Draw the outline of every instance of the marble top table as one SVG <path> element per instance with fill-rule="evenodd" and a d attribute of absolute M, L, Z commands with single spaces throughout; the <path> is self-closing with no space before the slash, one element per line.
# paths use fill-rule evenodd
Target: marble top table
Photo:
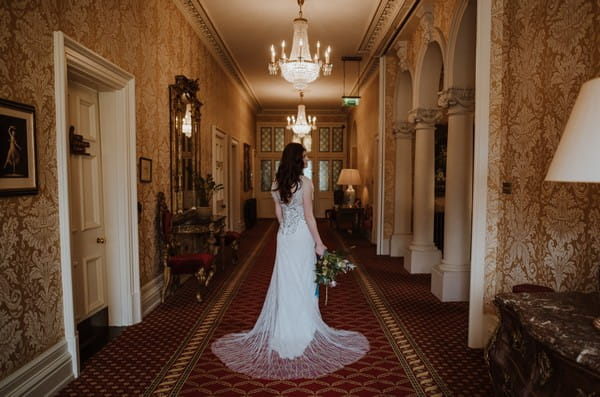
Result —
<path fill-rule="evenodd" d="M 600 316 L 600 293 L 563 292 L 565 293 L 538 293 L 500 294 L 495 297 L 495 303 L 499 306 L 513 311 L 517 316 L 523 327 L 540 343 L 567 359 L 589 369 L 600 376 L 600 331 L 593 326 L 593 319 Z"/>

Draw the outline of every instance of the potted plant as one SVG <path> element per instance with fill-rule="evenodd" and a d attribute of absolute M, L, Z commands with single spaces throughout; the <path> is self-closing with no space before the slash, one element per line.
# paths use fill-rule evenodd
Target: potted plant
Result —
<path fill-rule="evenodd" d="M 224 189 L 223 184 L 217 184 L 210 173 L 204 178 L 198 175 L 195 181 L 196 183 L 196 192 L 198 199 L 198 206 L 199 204 L 198 212 L 199 216 L 207 218 L 210 217 L 212 213 L 210 206 L 211 201 L 214 193 Z"/>

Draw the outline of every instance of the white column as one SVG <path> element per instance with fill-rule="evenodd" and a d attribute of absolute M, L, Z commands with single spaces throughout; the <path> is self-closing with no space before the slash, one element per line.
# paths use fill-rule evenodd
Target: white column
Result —
<path fill-rule="evenodd" d="M 390 240 L 390 255 L 393 257 L 405 257 L 408 255 L 410 243 L 412 240 L 411 223 L 412 207 L 412 141 L 414 137 L 414 129 L 412 124 L 406 121 L 394 123 L 393 130 L 395 142 L 395 158 L 396 162 L 395 173 L 394 230 Z"/>
<path fill-rule="evenodd" d="M 444 227 L 444 246 L 443 261 L 432 269 L 432 277 L 431 292 L 442 301 L 467 301 L 469 296 L 471 224 L 472 204 L 472 184 L 474 101 L 474 90 L 452 88 L 445 91 L 440 95 L 439 102 L 440 106 L 448 109 L 448 135 Z"/>
<path fill-rule="evenodd" d="M 415 109 L 409 112 L 409 121 L 415 123 L 415 157 L 413 239 L 409 249 L 409 255 L 405 256 L 404 267 L 411 273 L 430 273 L 433 266 L 439 264 L 441 259 L 441 253 L 436 247 L 433 241 L 434 219 L 434 154 L 435 122 L 440 120 L 442 114 L 439 109 Z"/>

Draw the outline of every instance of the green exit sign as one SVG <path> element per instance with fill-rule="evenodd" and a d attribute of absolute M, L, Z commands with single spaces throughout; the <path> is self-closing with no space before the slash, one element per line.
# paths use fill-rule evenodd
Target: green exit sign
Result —
<path fill-rule="evenodd" d="M 359 104 L 360 96 L 342 96 L 342 106 L 346 106 L 351 107 L 360 105 Z"/>

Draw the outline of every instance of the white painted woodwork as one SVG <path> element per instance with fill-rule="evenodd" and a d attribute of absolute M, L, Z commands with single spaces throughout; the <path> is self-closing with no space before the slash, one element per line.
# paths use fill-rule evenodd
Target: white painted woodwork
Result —
<path fill-rule="evenodd" d="M 239 165 L 240 163 L 240 150 L 239 141 L 231 136 L 230 141 L 230 152 L 228 164 L 229 170 L 228 174 L 229 184 L 228 216 L 227 219 L 228 229 L 239 232 L 242 231 L 241 206 L 240 196 L 242 179 L 242 172 Z"/>
<path fill-rule="evenodd" d="M 71 254 L 74 278 L 73 287 L 75 294 L 75 303 L 76 323 L 84 320 L 107 306 L 105 244 L 98 243 L 98 239 L 105 239 L 102 179 L 101 135 L 98 115 L 99 115 L 98 91 L 77 83 L 71 82 L 68 89 L 69 117 L 69 125 L 75 127 L 75 133 L 83 136 L 84 141 L 89 142 L 88 155 L 69 154 L 69 170 L 71 214 Z"/>
<path fill-rule="evenodd" d="M 227 151 L 227 134 L 213 126 L 213 153 L 212 151 L 213 160 L 212 171 L 214 180 L 216 184 L 223 184 L 224 188 L 213 195 L 213 214 L 228 216 L 228 195 L 229 191 L 228 176 Z"/>
<path fill-rule="evenodd" d="M 65 338 L 71 360 L 72 376 L 79 376 L 78 343 L 76 329 L 73 282 L 75 276 L 72 271 L 70 206 L 70 193 L 72 187 L 69 181 L 68 163 L 69 159 L 68 87 L 70 80 L 85 82 L 99 90 L 100 125 L 103 129 L 102 144 L 105 149 L 102 154 L 104 197 L 103 196 L 105 231 L 107 236 L 115 236 L 106 247 L 107 264 L 112 264 L 106 270 L 109 313 L 109 325 L 118 326 L 130 325 L 141 321 L 141 305 L 137 208 L 137 172 L 135 106 L 135 83 L 134 76 L 120 68 L 66 36 L 57 30 L 54 34 L 54 66 L 58 195 L 61 273 Z"/>

